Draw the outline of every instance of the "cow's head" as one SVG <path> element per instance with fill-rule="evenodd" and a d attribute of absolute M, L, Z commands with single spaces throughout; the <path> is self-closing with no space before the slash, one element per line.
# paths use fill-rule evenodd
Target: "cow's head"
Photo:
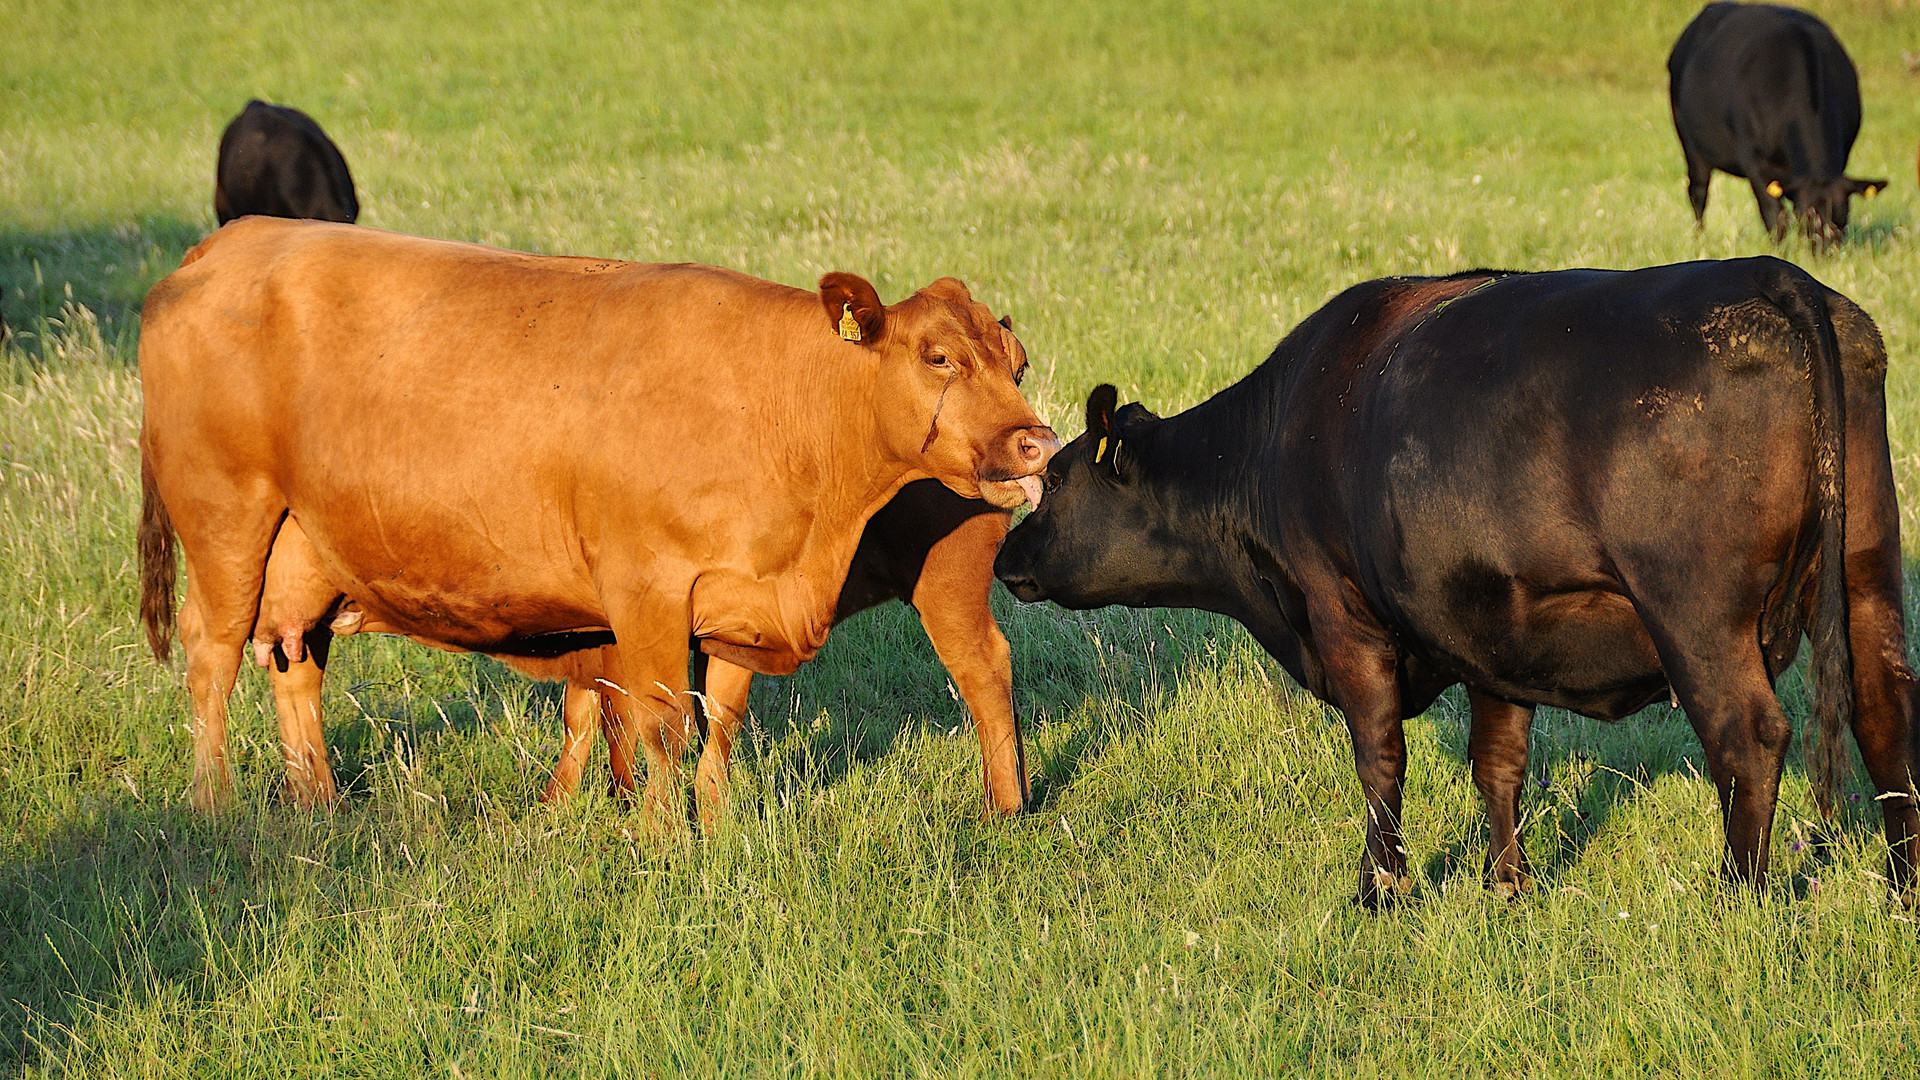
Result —
<path fill-rule="evenodd" d="M 1181 502 L 1181 483 L 1163 482 L 1156 464 L 1163 455 L 1154 444 L 1164 422 L 1136 403 L 1116 411 L 1116 388 L 1102 384 L 1088 396 L 1086 432 L 1055 454 L 1045 476 L 1045 499 L 1007 537 L 995 562 L 995 574 L 1023 602 L 1053 601 L 1066 608 L 1083 609 L 1118 604 L 1133 606 L 1208 606 L 1198 591 L 1218 577 L 1208 561 L 1209 546 L 1192 542 L 1196 529 L 1204 529 L 1203 516 Z"/>
<path fill-rule="evenodd" d="M 821 279 L 820 294 L 832 332 L 871 351 L 879 363 L 876 404 L 883 442 L 892 455 L 964 496 L 981 498 L 1004 510 L 1041 499 L 1040 475 L 1059 444 L 1054 432 L 1039 419 L 1017 389 L 1028 363 L 1023 349 L 1011 331 L 1011 319 L 995 320 L 987 306 L 974 301 L 963 283 L 944 277 L 897 304 L 884 306 L 869 282 L 853 274 L 831 273 Z"/>
<path fill-rule="evenodd" d="M 1808 237 L 1817 244 L 1843 241 L 1850 215 L 1850 200 L 1856 195 L 1871 198 L 1887 186 L 1887 179 L 1862 180 L 1843 176 L 1825 181 L 1807 179 L 1786 181 L 1782 185 L 1785 197 L 1791 201 Z"/>

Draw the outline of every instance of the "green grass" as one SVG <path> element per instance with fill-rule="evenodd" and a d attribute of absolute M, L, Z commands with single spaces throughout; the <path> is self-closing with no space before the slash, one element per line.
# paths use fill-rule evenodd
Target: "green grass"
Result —
<path fill-rule="evenodd" d="M 1181 1075 L 1912 1076 L 1920 1046 L 1920 934 L 1874 878 L 1884 854 L 1864 799 L 1821 828 L 1796 756 L 1781 807 L 1774 888 L 1759 902 L 1714 883 L 1720 828 L 1691 730 L 1663 708 L 1612 727 L 1551 712 L 1536 727 L 1528 834 L 1541 888 L 1515 904 L 1491 900 L 1477 884 L 1485 824 L 1464 763 L 1465 703 L 1453 695 L 1412 725 L 1408 844 L 1422 884 L 1416 902 L 1377 918 L 1351 908 L 1362 812 L 1343 730 L 1229 622 L 1178 612 L 1071 613 L 995 600 L 1011 639 L 1041 810 L 1011 824 L 978 818 L 976 744 L 912 615 L 897 605 L 848 624 L 803 672 L 756 684 L 754 736 L 738 757 L 739 813 L 721 836 L 660 848 L 637 839 L 638 818 L 593 794 L 557 810 L 534 802 L 558 742 L 558 695 L 487 662 L 372 638 L 342 644 L 327 702 L 344 808 L 311 816 L 282 805 L 271 696 L 251 671 L 235 700 L 240 809 L 210 822 L 183 806 L 189 747 L 178 669 L 152 663 L 134 626 L 138 300 L 213 223 L 210 182 L 220 126 L 255 94 L 307 108 L 352 163 L 368 225 L 545 251 L 707 261 L 802 285 L 836 268 L 869 274 L 889 300 L 949 272 L 1015 319 L 1037 365 L 1029 391 L 1064 432 L 1101 379 L 1165 412 L 1197 402 L 1247 371 L 1288 327 L 1347 284 L 1388 273 L 1634 265 L 1769 251 L 1740 182 L 1718 178 L 1704 231 L 1693 230 L 1665 99 L 1664 53 L 1696 5 L 1635 2 L 1096 4 L 183 5 L 0 0 L 0 309 L 17 330 L 0 371 L 0 1069 L 35 1076 Z M 1864 3 L 1818 4 L 1859 63 L 1868 113 L 1851 171 L 1894 180 L 1885 197 L 1856 205 L 1855 243 L 1825 258 L 1783 249 L 1875 315 L 1889 341 L 1892 436 L 1908 551 L 1920 551 L 1920 196 L 1911 167 L 1920 103 L 1900 50 L 1920 48 L 1920 10 Z"/>

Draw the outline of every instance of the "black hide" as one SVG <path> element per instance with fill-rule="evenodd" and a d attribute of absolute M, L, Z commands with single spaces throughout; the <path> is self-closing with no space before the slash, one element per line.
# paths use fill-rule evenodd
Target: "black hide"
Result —
<path fill-rule="evenodd" d="M 1905 661 L 1898 518 L 1885 425 L 1885 350 L 1871 320 L 1855 305 L 1782 260 L 1764 258 L 1639 269 L 1385 279 L 1353 286 L 1303 322 L 1245 379 L 1189 411 L 1163 420 L 1101 388 L 1088 401 L 1088 429 L 1050 463 L 1042 505 L 1009 534 L 995 568 L 1018 598 L 1084 608 L 1108 605 L 1197 607 L 1237 618 L 1309 691 L 1346 713 L 1370 817 L 1359 894 L 1370 905 L 1407 886 L 1398 825 L 1405 756 L 1402 725 L 1451 684 L 1466 684 L 1474 711 L 1470 755 L 1493 825 L 1487 870 L 1496 885 L 1518 889 L 1528 880 L 1515 829 L 1532 707 L 1547 704 L 1610 720 L 1675 695 L 1698 732 L 1723 803 L 1731 875 L 1759 881 L 1790 729 L 1772 684 L 1811 635 L 1821 737 L 1810 767 L 1825 793 L 1846 727 L 1854 729 L 1885 809 L 1897 883 L 1909 882 L 1917 823 L 1910 794 L 1915 683 Z"/>
<path fill-rule="evenodd" d="M 1790 224 L 1781 200 L 1791 201 L 1808 235 L 1818 243 L 1844 238 L 1852 195 L 1877 193 L 1888 181 L 1848 179 L 1843 174 L 1862 119 L 1857 74 L 1844 48 L 1826 25 L 1806 12 L 1781 6 L 1709 3 L 1677 40 L 1669 59 L 1671 110 L 1686 161 L 1689 197 L 1697 222 L 1703 218 L 1713 169 L 1749 180 L 1765 227 L 1777 241 Z"/>
<path fill-rule="evenodd" d="M 215 210 L 219 224 L 247 214 L 353 223 L 360 210 L 348 166 L 337 147 L 311 118 L 297 109 L 252 100 L 228 126 L 221 139 L 216 175 Z"/>

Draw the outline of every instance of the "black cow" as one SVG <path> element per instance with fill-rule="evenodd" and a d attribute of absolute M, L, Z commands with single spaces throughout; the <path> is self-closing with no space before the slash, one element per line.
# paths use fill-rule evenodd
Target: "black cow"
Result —
<path fill-rule="evenodd" d="M 1546 704 L 1611 721 L 1674 695 L 1694 725 L 1722 803 L 1728 875 L 1761 886 L 1789 729 L 1772 682 L 1795 659 L 1803 630 L 1812 637 L 1819 741 L 1808 740 L 1821 808 L 1829 809 L 1849 723 L 1881 799 L 1896 885 L 1909 888 L 1920 829 L 1913 794 L 1915 675 L 1906 663 L 1898 516 L 1885 425 L 1885 349 L 1870 318 L 1788 262 L 1760 258 L 1641 269 L 1381 279 L 1351 287 L 1302 323 L 1245 379 L 1189 411 L 1163 420 L 1099 387 L 1088 400 L 1087 431 L 1052 460 L 1041 505 L 1009 534 L 994 568 L 1018 598 L 1080 609 L 1113 604 L 1202 608 L 1236 618 L 1312 693 L 1345 712 L 1369 816 L 1358 898 L 1371 907 L 1408 886 L 1400 830 L 1405 753 L 1402 725 L 1455 682 L 1469 688 L 1472 773 L 1491 817 L 1487 877 L 1503 893 L 1524 888 L 1529 874 L 1516 829 L 1532 710 Z"/>
<path fill-rule="evenodd" d="M 294 108 L 251 100 L 224 131 L 219 148 L 214 205 L 219 224 L 247 214 L 353 223 L 360 210 L 348 166 L 337 147 L 308 115 Z"/>
<path fill-rule="evenodd" d="M 1689 197 L 1697 222 L 1703 219 L 1713 169 L 1749 179 L 1764 224 L 1776 241 L 1789 227 L 1780 199 L 1791 200 L 1808 236 L 1817 243 L 1844 238 L 1852 195 L 1874 196 L 1888 181 L 1852 179 L 1842 175 L 1862 118 L 1856 70 L 1830 28 L 1811 14 L 1784 6 L 1711 3 L 1683 30 L 1668 60 L 1672 113 L 1687 165 Z"/>

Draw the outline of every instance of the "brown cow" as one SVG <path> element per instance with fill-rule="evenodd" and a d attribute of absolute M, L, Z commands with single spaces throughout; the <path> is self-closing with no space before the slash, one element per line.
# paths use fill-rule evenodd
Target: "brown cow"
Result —
<path fill-rule="evenodd" d="M 663 825 L 675 802 L 673 753 L 688 728 L 690 646 L 753 671 L 787 674 L 824 644 L 864 523 L 910 480 L 932 477 L 964 495 L 1011 507 L 1038 493 L 1035 476 L 1058 443 L 1015 388 L 1017 342 L 958 281 L 944 278 L 890 307 L 858 276 L 829 273 L 815 294 L 712 267 L 533 256 L 328 223 L 246 218 L 217 231 L 149 294 L 143 313 L 143 615 L 157 656 L 169 650 L 175 530 L 189 575 L 180 621 L 196 733 L 192 803 L 210 812 L 229 786 L 224 715 L 243 649 L 258 625 L 270 628 L 274 688 L 293 796 L 302 804 L 334 798 L 317 714 L 327 647 L 336 629 L 400 633 L 439 647 L 485 652 L 604 691 L 610 707 L 610 764 L 619 789 L 631 792 L 636 746 L 648 755 L 647 816 Z M 580 652 L 593 634 L 612 634 L 617 646 Z"/>
<path fill-rule="evenodd" d="M 1010 524 L 1010 514 L 980 500 L 963 498 L 933 480 L 910 483 L 868 522 L 837 604 L 835 623 L 894 598 L 910 602 L 973 715 L 981 747 L 986 805 L 989 813 L 1010 814 L 1023 810 L 1029 795 L 1021 733 L 1013 710 L 1010 650 L 988 604 L 994 555 Z M 706 736 L 695 780 L 702 825 L 711 829 L 726 802 L 729 751 L 746 714 L 752 671 L 716 658 L 696 656 L 693 684 Z M 591 670 L 571 677 L 564 710 L 567 728 L 562 755 L 544 796 L 548 802 L 563 799 L 577 788 L 606 698 L 597 691 Z"/>

